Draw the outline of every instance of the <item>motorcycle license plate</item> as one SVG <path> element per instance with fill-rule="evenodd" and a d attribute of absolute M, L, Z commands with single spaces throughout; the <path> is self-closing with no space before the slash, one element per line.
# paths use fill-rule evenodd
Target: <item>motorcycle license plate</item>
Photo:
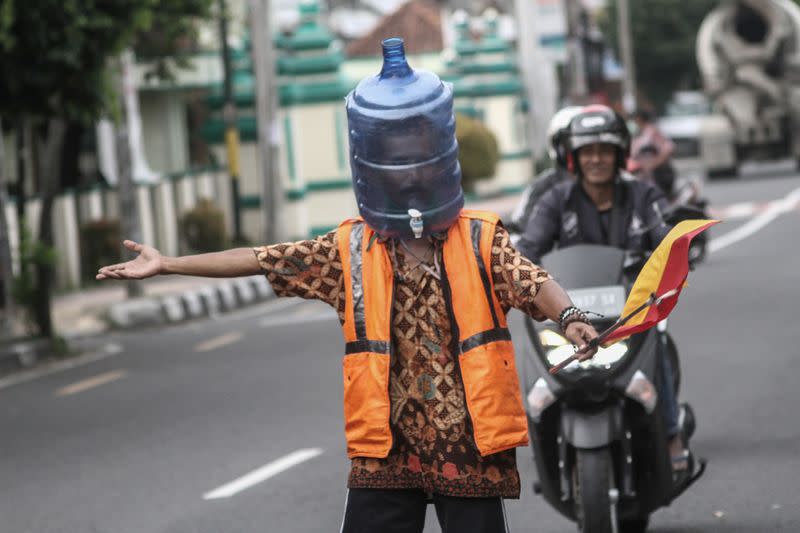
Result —
<path fill-rule="evenodd" d="M 575 306 L 583 310 L 602 315 L 606 318 L 611 318 L 615 319 L 620 317 L 626 301 L 626 292 L 623 286 L 606 286 L 604 287 L 595 287 L 580 289 L 575 289 L 567 291 Z"/>

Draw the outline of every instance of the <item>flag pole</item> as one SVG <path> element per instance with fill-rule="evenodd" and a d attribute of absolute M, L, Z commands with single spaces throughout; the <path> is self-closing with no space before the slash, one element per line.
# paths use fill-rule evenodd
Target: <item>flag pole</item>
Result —
<path fill-rule="evenodd" d="M 577 351 L 573 355 L 551 368 L 548 372 L 552 375 L 557 373 L 573 362 L 577 360 L 584 354 L 590 350 L 598 347 L 607 338 L 634 317 L 647 308 L 659 304 L 665 299 L 674 296 L 678 293 L 678 289 L 673 289 L 656 298 L 655 293 L 651 293 L 650 297 L 644 303 L 624 317 L 619 319 L 597 337 L 593 339 L 586 344 L 583 349 Z"/>

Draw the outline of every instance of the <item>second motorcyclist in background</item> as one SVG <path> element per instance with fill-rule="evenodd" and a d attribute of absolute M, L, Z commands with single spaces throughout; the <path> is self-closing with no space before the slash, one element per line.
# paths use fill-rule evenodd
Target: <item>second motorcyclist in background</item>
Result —
<path fill-rule="evenodd" d="M 668 197 L 672 196 L 676 177 L 676 173 L 671 161 L 675 148 L 674 143 L 661 132 L 655 122 L 653 114 L 646 110 L 641 109 L 634 112 L 632 116 L 636 126 L 636 132 L 631 144 L 631 159 L 638 168 L 637 176 L 644 181 L 650 182 L 660 188 L 663 193 Z"/>
<path fill-rule="evenodd" d="M 546 132 L 548 155 L 553 165 L 539 173 L 529 185 L 525 188 L 519 201 L 506 224 L 507 229 L 512 235 L 512 240 L 525 230 L 526 225 L 536 203 L 548 191 L 554 186 L 573 178 L 572 174 L 567 170 L 567 148 L 565 142 L 568 135 L 570 120 L 581 111 L 582 106 L 569 106 L 561 109 L 555 113 L 551 119 Z"/>
<path fill-rule="evenodd" d="M 612 246 L 630 251 L 645 253 L 653 250 L 671 229 L 661 218 L 666 205 L 663 194 L 655 186 L 637 180 L 623 179 L 622 173 L 630 152 L 630 135 L 624 120 L 607 106 L 593 105 L 585 108 L 571 120 L 567 137 L 567 166 L 578 178 L 553 187 L 537 202 L 516 247 L 531 260 L 538 261 L 555 246 L 564 247 L 580 244 L 594 244 Z M 659 358 L 662 370 L 657 387 L 662 400 L 674 470 L 687 470 L 688 454 L 679 430 L 679 409 L 672 379 L 671 363 L 666 355 L 666 349 L 662 349 Z"/>

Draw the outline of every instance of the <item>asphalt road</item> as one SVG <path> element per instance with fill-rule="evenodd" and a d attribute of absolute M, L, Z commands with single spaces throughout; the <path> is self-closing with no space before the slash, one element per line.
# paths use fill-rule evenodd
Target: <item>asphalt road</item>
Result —
<path fill-rule="evenodd" d="M 341 521 L 348 464 L 344 450 L 341 401 L 341 335 L 333 312 L 319 303 L 283 300 L 214 319 L 182 326 L 111 335 L 95 340 L 99 354 L 108 355 L 97 361 L 0 389 L 0 533 L 99 533 L 336 532 Z M 654 514 L 651 530 L 659 533 L 800 531 L 800 402 L 797 312 L 800 287 L 799 211 L 790 210 L 744 238 L 717 251 L 694 274 L 669 325 L 682 354 L 684 381 L 683 398 L 695 405 L 699 427 L 693 443 L 696 452 L 711 461 L 706 477 L 670 507 Z M 776 200 L 800 187 L 800 178 L 783 167 L 753 172 L 740 180 L 710 183 L 705 191 L 715 205 Z M 507 502 L 511 532 L 574 532 L 574 526 L 551 510 L 530 489 L 535 478 L 528 448 L 517 452 L 524 489 L 520 500 Z M 753 225 L 751 218 L 742 218 L 714 227 L 714 238 Z M 426 532 L 438 531 L 431 507 Z M 227 484 L 255 471 L 236 486 Z"/>

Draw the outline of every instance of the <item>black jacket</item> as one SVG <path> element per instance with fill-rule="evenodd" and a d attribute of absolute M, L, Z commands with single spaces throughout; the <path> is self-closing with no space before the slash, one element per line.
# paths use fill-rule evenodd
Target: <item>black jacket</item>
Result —
<path fill-rule="evenodd" d="M 573 179 L 571 175 L 565 170 L 558 166 L 554 166 L 546 169 L 539 173 L 533 181 L 527 186 L 523 192 L 519 202 L 512 213 L 509 220 L 506 224 L 507 231 L 516 234 L 521 234 L 526 228 L 529 219 L 535 205 L 551 188 L 560 183 Z"/>
<path fill-rule="evenodd" d="M 614 206 L 606 217 L 607 223 L 603 225 L 601 213 L 577 181 L 562 183 L 549 190 L 536 205 L 516 246 L 526 256 L 535 262 L 557 245 L 562 248 L 578 244 L 599 244 L 610 245 L 633 251 L 644 252 L 653 250 L 671 229 L 663 220 L 662 215 L 667 205 L 663 194 L 654 186 L 634 180 L 618 178 L 615 183 Z"/>

